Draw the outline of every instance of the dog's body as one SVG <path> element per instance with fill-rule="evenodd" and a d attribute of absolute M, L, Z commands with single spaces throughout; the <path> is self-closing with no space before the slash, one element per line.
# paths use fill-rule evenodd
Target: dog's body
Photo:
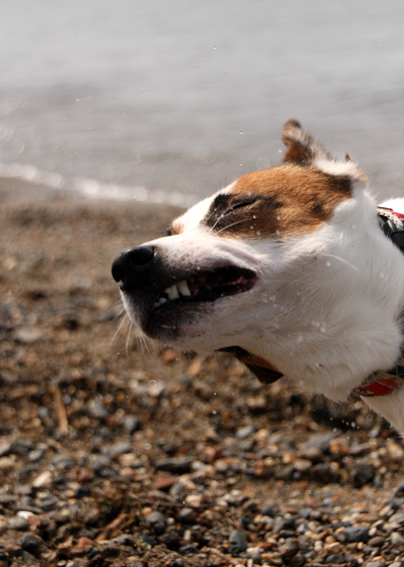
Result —
<path fill-rule="evenodd" d="M 239 357 L 265 382 L 284 374 L 296 380 L 307 390 L 322 393 L 333 400 L 343 401 L 373 373 L 394 367 L 401 355 L 403 339 L 404 279 L 404 258 L 401 252 L 385 235 L 379 225 L 376 206 L 365 190 L 367 178 L 352 159 L 332 160 L 322 147 L 293 120 L 284 125 L 282 139 L 288 148 L 282 165 L 267 170 L 245 175 L 229 186 L 194 206 L 171 225 L 170 235 L 122 252 L 113 263 L 113 276 L 120 283 L 125 307 L 131 318 L 148 336 L 168 342 L 181 349 L 199 351 L 225 350 Z M 367 398 L 369 405 L 404 433 L 404 385 L 386 395 Z"/>

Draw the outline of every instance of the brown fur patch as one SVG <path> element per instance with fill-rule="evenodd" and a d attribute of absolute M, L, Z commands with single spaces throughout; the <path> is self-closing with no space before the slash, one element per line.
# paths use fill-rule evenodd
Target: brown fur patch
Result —
<path fill-rule="evenodd" d="M 179 219 L 175 219 L 172 224 L 167 230 L 168 236 L 178 235 L 179 234 L 183 232 L 184 228 L 183 224 Z"/>
<path fill-rule="evenodd" d="M 249 238 L 258 238 L 269 235 L 281 236 L 302 234 L 313 231 L 323 223 L 329 220 L 338 204 L 352 195 L 352 187 L 350 179 L 346 176 L 337 177 L 311 168 L 287 163 L 270 169 L 247 174 L 241 177 L 232 188 L 230 193 L 221 193 L 214 200 L 203 223 L 219 234 L 225 236 L 241 236 Z"/>

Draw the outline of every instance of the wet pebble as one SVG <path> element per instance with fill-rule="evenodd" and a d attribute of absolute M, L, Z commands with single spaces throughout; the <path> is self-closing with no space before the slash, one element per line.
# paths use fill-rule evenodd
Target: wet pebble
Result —
<path fill-rule="evenodd" d="M 231 545 L 231 552 L 236 555 L 241 553 L 247 550 L 248 544 L 246 537 L 243 533 L 238 530 L 233 530 L 229 537 L 229 541 Z"/>
<path fill-rule="evenodd" d="M 121 442 L 117 443 L 111 448 L 110 453 L 111 458 L 114 458 L 120 455 L 133 452 L 132 451 L 132 447 L 130 443 L 124 442 Z"/>
<path fill-rule="evenodd" d="M 26 533 L 21 537 L 20 544 L 22 548 L 23 549 L 29 552 L 34 552 L 40 547 L 41 543 L 41 539 L 34 534 L 30 533 Z"/>
<path fill-rule="evenodd" d="M 102 420 L 106 419 L 108 416 L 108 411 L 102 403 L 102 402 L 96 399 L 93 399 L 89 401 L 87 405 L 89 414 L 94 418 Z"/>
<path fill-rule="evenodd" d="M 346 541 L 351 543 L 356 542 L 362 542 L 367 543 L 369 536 L 369 528 L 365 527 L 348 527 L 344 529 L 343 534 L 346 539 Z"/>
<path fill-rule="evenodd" d="M 97 473 L 110 466 L 111 462 L 111 460 L 109 456 L 100 454 L 95 456 L 90 463 L 90 465 L 91 469 Z"/>
<path fill-rule="evenodd" d="M 32 486 L 36 488 L 50 488 L 53 484 L 53 475 L 51 471 L 44 471 L 38 475 L 32 482 Z"/>
<path fill-rule="evenodd" d="M 139 418 L 134 415 L 126 415 L 124 419 L 124 426 L 127 431 L 131 434 L 140 429 L 141 428 L 141 424 Z"/>
<path fill-rule="evenodd" d="M 358 463 L 352 470 L 350 474 L 351 479 L 353 484 L 355 488 L 360 488 L 364 485 L 372 481 L 375 475 L 375 471 L 372 465 L 365 463 Z"/>
<path fill-rule="evenodd" d="M 256 429 L 253 425 L 249 425 L 238 428 L 236 432 L 236 437 L 241 440 L 246 439 L 254 433 L 255 433 Z"/>
<path fill-rule="evenodd" d="M 21 531 L 25 531 L 29 529 L 29 523 L 27 519 L 22 517 L 17 516 L 13 518 L 10 518 L 9 523 L 9 527 L 16 530 Z"/>
<path fill-rule="evenodd" d="M 184 507 L 186 508 L 181 509 L 178 515 L 178 518 L 181 523 L 186 524 L 193 524 L 196 518 L 196 513 L 194 509 L 188 507 Z"/>
<path fill-rule="evenodd" d="M 156 460 L 154 465 L 156 470 L 162 470 L 173 473 L 178 474 L 183 474 L 189 471 L 192 463 L 196 459 L 193 457 L 184 456 L 186 457 L 178 457 L 168 458 Z"/>
<path fill-rule="evenodd" d="M 402 545 L 404 545 L 404 538 L 400 533 L 396 532 L 392 532 L 390 536 L 390 540 L 393 546 L 396 547 Z"/>

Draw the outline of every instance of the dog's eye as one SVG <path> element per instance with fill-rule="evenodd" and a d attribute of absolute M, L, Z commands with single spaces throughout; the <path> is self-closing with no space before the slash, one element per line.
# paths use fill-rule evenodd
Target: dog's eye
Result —
<path fill-rule="evenodd" d="M 223 216 L 232 212 L 237 209 L 239 209 L 252 204 L 256 202 L 258 199 L 258 197 L 250 197 L 237 202 L 233 204 L 225 210 L 222 214 L 222 216 Z"/>

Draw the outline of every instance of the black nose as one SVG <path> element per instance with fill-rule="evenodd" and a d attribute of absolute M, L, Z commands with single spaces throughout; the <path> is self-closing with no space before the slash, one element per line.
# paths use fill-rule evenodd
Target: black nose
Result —
<path fill-rule="evenodd" d="M 145 245 L 123 250 L 115 259 L 112 265 L 112 276 L 116 282 L 122 282 L 129 276 L 135 275 L 153 260 L 155 252 L 154 247 Z"/>

